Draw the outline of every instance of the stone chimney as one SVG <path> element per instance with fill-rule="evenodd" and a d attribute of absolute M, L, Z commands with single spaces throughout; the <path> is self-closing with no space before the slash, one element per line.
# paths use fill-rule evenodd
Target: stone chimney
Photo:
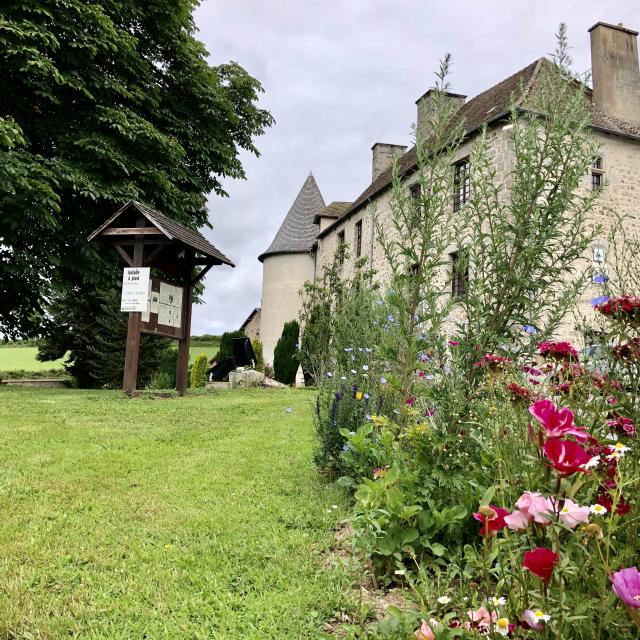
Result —
<path fill-rule="evenodd" d="M 593 102 L 604 113 L 624 121 L 640 125 L 640 73 L 637 40 L 638 32 L 624 27 L 621 23 L 616 26 L 599 22 L 590 28 L 593 94 Z"/>
<path fill-rule="evenodd" d="M 430 89 L 416 101 L 417 109 L 417 133 L 424 138 L 428 138 L 430 133 L 429 130 L 429 122 L 431 110 L 434 109 L 433 98 L 436 93 L 436 89 Z M 444 92 L 444 96 L 452 105 L 457 110 L 465 103 L 466 97 L 465 95 L 447 92 Z"/>
<path fill-rule="evenodd" d="M 394 160 L 403 155 L 406 151 L 407 147 L 402 145 L 379 143 L 375 143 L 372 147 L 372 181 L 374 181 L 382 172 L 391 167 Z"/>

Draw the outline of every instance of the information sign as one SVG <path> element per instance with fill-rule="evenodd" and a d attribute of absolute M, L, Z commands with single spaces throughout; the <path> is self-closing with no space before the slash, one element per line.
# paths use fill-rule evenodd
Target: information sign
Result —
<path fill-rule="evenodd" d="M 149 303 L 149 291 L 150 267 L 136 267 L 132 268 L 124 268 L 121 299 L 121 312 L 139 312 L 143 313 L 147 312 Z"/>

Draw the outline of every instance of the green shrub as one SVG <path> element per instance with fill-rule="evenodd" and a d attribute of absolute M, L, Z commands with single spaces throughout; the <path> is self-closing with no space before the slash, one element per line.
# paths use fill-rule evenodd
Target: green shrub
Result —
<path fill-rule="evenodd" d="M 172 346 L 164 350 L 160 357 L 158 367 L 152 376 L 149 383 L 148 387 L 152 389 L 173 389 L 176 385 L 176 377 L 177 359 L 178 353 L 177 349 Z"/>
<path fill-rule="evenodd" d="M 218 352 L 216 353 L 215 360 L 219 363 L 223 362 L 226 357 L 233 357 L 233 349 L 232 344 L 234 338 L 238 338 L 247 337 L 243 330 L 236 330 L 236 331 L 224 332 L 220 338 L 220 344 Z"/>
<path fill-rule="evenodd" d="M 255 338 L 252 342 L 252 346 L 256 357 L 256 365 L 255 367 L 257 371 L 264 372 L 265 365 L 264 361 L 263 350 L 263 345 L 259 339 Z"/>
<path fill-rule="evenodd" d="M 274 375 L 276 380 L 284 384 L 291 385 L 295 383 L 296 374 L 300 363 L 297 354 L 298 350 L 299 328 L 299 324 L 295 319 L 284 324 L 282 334 L 276 345 L 274 352 Z"/>
<path fill-rule="evenodd" d="M 192 388 L 201 388 L 205 386 L 207 378 L 208 360 L 206 353 L 200 353 L 195 359 L 190 376 Z"/>

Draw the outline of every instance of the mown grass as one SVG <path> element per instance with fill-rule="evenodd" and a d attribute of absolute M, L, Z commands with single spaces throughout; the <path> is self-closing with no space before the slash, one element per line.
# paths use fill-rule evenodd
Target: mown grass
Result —
<path fill-rule="evenodd" d="M 342 603 L 345 577 L 328 567 L 324 557 L 333 539 L 332 530 L 342 514 L 331 506 L 342 502 L 338 489 L 319 482 L 312 460 L 311 394 L 297 390 L 222 391 L 178 399 L 124 398 L 120 392 L 0 388 L 0 637 L 13 639 L 104 638 L 244 639 L 249 638 L 323 638 L 322 625 Z"/>

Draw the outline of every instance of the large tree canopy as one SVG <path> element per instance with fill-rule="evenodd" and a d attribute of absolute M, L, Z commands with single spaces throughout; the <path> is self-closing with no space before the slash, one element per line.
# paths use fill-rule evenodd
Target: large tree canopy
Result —
<path fill-rule="evenodd" d="M 220 177 L 244 178 L 239 156 L 241 148 L 258 154 L 252 139 L 273 123 L 270 114 L 256 105 L 261 85 L 236 63 L 208 66 L 204 45 L 194 38 L 195 27 L 192 16 L 197 0 L 4 0 L 0 5 L 0 256 L 0 332 L 12 336 L 40 333 L 47 306 L 52 297 L 73 298 L 73 294 L 113 283 L 115 258 L 87 244 L 87 234 L 130 198 L 145 202 L 189 226 L 207 225 L 206 194 L 225 195 Z"/>

